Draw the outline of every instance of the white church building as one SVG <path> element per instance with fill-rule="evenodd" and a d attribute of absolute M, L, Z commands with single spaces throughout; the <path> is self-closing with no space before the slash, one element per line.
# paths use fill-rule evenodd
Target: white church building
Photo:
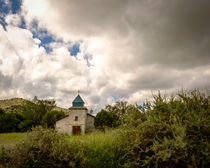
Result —
<path fill-rule="evenodd" d="M 94 130 L 94 116 L 88 113 L 88 109 L 84 106 L 84 102 L 80 96 L 79 93 L 72 103 L 72 107 L 69 108 L 69 114 L 56 122 L 56 130 L 61 133 L 66 133 L 69 135 L 86 134 L 84 133 L 90 132 Z"/>

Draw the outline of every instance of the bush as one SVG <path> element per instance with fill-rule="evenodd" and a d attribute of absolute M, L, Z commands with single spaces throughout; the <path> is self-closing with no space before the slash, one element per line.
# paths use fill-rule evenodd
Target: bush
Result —
<path fill-rule="evenodd" d="M 146 104 L 148 105 L 146 112 L 134 115 L 138 117 L 134 120 L 130 119 L 127 120 L 130 127 L 128 130 L 128 136 L 131 140 L 127 149 L 126 155 L 127 163 L 124 165 L 130 167 L 134 166 L 139 167 L 186 167 L 190 166 L 195 167 L 208 167 L 210 159 L 210 145 L 209 141 L 210 137 L 210 97 L 209 93 L 203 94 L 196 90 L 187 94 L 183 92 L 176 97 L 173 96 L 168 99 L 163 97 L 159 94 L 154 97 L 154 102 Z"/>
<path fill-rule="evenodd" d="M 32 128 L 32 132 L 28 133 L 26 140 L 12 148 L 8 149 L 2 149 L 0 153 L 0 166 L 13 168 L 26 167 L 52 168 L 55 167 L 67 168 L 78 167 L 110 167 L 108 168 L 116 167 L 120 167 L 122 158 L 121 157 L 123 152 L 125 148 L 124 143 L 123 136 L 118 136 L 120 133 L 116 131 L 105 131 L 108 133 L 106 134 L 98 132 L 91 135 L 85 135 L 86 140 L 82 140 L 82 136 L 77 138 L 78 137 L 68 137 L 65 135 L 58 134 L 52 129 L 44 129 L 40 127 Z"/>
<path fill-rule="evenodd" d="M 29 168 L 37 167 L 41 168 L 66 167 L 78 167 L 81 165 L 80 161 L 82 161 L 83 154 L 77 150 L 78 145 L 74 144 L 68 144 L 64 135 L 58 134 L 54 130 L 50 129 L 44 129 L 40 127 L 32 128 L 32 132 L 28 133 L 27 137 L 28 138 L 21 143 L 10 149 L 3 149 L 0 155 L 0 163 L 5 167 L 16 167 L 14 168 L 23 167 L 31 167 Z"/>

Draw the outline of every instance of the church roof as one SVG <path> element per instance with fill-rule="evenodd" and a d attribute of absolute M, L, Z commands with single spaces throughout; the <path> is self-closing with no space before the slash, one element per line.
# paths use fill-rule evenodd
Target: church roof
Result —
<path fill-rule="evenodd" d="M 84 106 L 84 102 L 80 96 L 79 93 L 72 103 L 74 107 L 75 106 Z"/>
<path fill-rule="evenodd" d="M 84 102 L 80 96 L 79 93 L 76 98 L 75 98 L 73 102 L 80 102 L 84 103 Z"/>

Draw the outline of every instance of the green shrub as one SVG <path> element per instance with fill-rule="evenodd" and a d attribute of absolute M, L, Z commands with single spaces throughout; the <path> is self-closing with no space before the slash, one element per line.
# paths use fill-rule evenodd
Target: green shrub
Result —
<path fill-rule="evenodd" d="M 209 93 L 200 93 L 197 89 L 187 94 L 183 92 L 176 97 L 173 96 L 168 99 L 163 97 L 159 94 L 154 97 L 154 102 L 147 104 L 148 106 L 142 114 L 138 114 L 138 111 L 134 112 L 135 120 L 128 116 L 127 123 L 130 127 L 128 130 L 128 136 L 130 140 L 125 157 L 126 157 L 127 161 L 124 165 L 126 167 L 130 167 L 134 166 L 139 167 L 208 167 L 210 160 L 210 145 L 209 141 L 210 137 L 210 97 Z"/>
<path fill-rule="evenodd" d="M 85 156 L 84 161 L 85 159 L 85 165 L 84 167 L 96 168 L 100 167 L 101 168 L 111 168 L 122 167 L 123 155 L 125 151 L 126 145 L 125 141 L 126 137 L 122 136 L 122 130 L 118 129 L 112 130 L 113 129 L 109 129 L 104 131 L 106 132 L 98 132 L 90 134 L 85 137 L 85 142 L 83 142 L 83 149 L 85 149 Z"/>
<path fill-rule="evenodd" d="M 83 155 L 80 151 L 76 148 L 80 146 L 76 144 L 69 144 L 66 140 L 64 135 L 57 134 L 54 130 L 50 129 L 44 129 L 40 127 L 32 128 L 32 132 L 28 133 L 26 140 L 12 148 L 8 149 L 3 149 L 0 156 L 0 163 L 5 167 L 29 167 L 31 168 L 36 167 L 45 168 L 50 167 L 48 168 L 59 167 L 80 167 Z"/>
<path fill-rule="evenodd" d="M 57 134 L 54 130 L 50 129 L 44 129 L 40 127 L 32 128 L 32 132 L 28 133 L 27 138 L 23 142 L 18 144 L 14 147 L 8 148 L 2 148 L 0 152 L 0 164 L 4 167 L 18 168 L 21 167 L 37 167 L 41 168 L 54 167 L 63 167 L 67 168 L 78 167 L 84 168 L 87 167 L 94 168 L 101 167 L 101 168 L 105 167 L 110 168 L 121 167 L 124 159 L 123 156 L 127 145 L 125 142 L 126 136 L 122 136 L 122 130 L 107 130 L 105 135 L 103 132 L 97 132 L 89 135 L 68 137 L 65 135 Z"/>

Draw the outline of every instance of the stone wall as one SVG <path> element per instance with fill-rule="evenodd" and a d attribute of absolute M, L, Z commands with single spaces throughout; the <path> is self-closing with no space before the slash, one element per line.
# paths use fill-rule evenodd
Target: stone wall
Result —
<path fill-rule="evenodd" d="M 87 114 L 86 128 L 86 132 L 88 132 L 86 133 L 94 131 L 95 127 L 94 126 L 94 121 L 95 117 L 89 114 Z"/>
<path fill-rule="evenodd" d="M 66 117 L 57 121 L 56 124 L 56 130 L 61 133 L 68 133 L 69 123 L 69 116 Z"/>

